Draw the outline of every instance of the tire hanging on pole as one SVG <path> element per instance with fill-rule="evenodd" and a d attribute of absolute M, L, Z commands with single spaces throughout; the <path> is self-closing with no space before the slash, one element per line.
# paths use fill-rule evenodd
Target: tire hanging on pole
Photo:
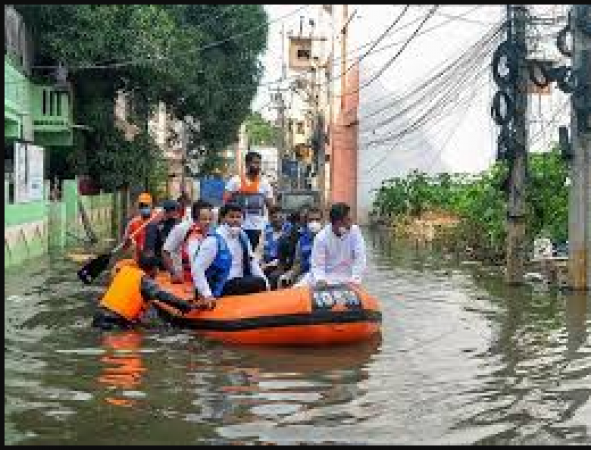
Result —
<path fill-rule="evenodd" d="M 533 84 L 540 88 L 546 88 L 550 84 L 551 80 L 548 71 L 548 67 L 546 63 L 539 61 L 532 60 L 528 63 L 528 67 L 529 77 Z M 538 76 L 541 75 L 541 78 Z"/>
<path fill-rule="evenodd" d="M 557 35 L 556 40 L 556 45 L 558 49 L 562 55 L 568 57 L 572 57 L 572 49 L 567 48 L 567 36 L 570 31 L 570 26 L 566 26 L 560 30 Z"/>
<path fill-rule="evenodd" d="M 501 88 L 505 88 L 514 84 L 517 78 L 518 58 L 516 47 L 507 41 L 500 44 L 493 54 L 492 63 L 492 68 L 493 78 L 496 84 Z M 500 70 L 500 64 L 504 58 L 506 61 L 507 73 L 503 75 Z"/>
<path fill-rule="evenodd" d="M 503 91 L 497 91 L 493 98 L 491 109 L 491 114 L 494 121 L 497 125 L 502 126 L 506 125 L 512 121 L 515 116 L 515 103 L 513 99 L 507 92 Z M 505 110 L 503 115 L 502 106 L 503 102 L 505 106 Z"/>

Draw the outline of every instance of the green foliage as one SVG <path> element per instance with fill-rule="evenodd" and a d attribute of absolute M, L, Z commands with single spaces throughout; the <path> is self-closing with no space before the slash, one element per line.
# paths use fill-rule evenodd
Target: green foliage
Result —
<path fill-rule="evenodd" d="M 275 145 L 279 137 L 279 128 L 273 125 L 263 118 L 259 112 L 255 112 L 248 116 L 245 122 L 246 126 L 246 130 L 250 144 L 257 145 Z"/>
<path fill-rule="evenodd" d="M 568 168 L 561 158 L 558 147 L 554 147 L 551 153 L 530 155 L 529 168 L 527 203 L 530 209 L 528 225 L 530 233 L 536 236 L 543 234 L 554 240 L 562 242 L 566 241 L 568 237 L 568 189 L 565 185 L 565 181 L 568 175 Z"/>
<path fill-rule="evenodd" d="M 158 167 L 161 156 L 148 132 L 148 116 L 160 100 L 167 105 L 167 112 L 178 119 L 189 115 L 200 123 L 200 131 L 192 130 L 189 135 L 189 155 L 215 155 L 235 139 L 240 125 L 247 115 L 263 71 L 259 57 L 265 49 L 268 29 L 266 13 L 261 5 L 15 5 L 33 31 L 37 65 L 54 65 L 60 61 L 68 67 L 75 94 L 74 116 L 77 123 L 91 127 L 92 131 L 75 137 L 77 145 L 70 159 L 75 164 L 77 173 L 87 173 L 107 189 L 127 184 L 142 184 L 162 171 Z M 119 90 L 126 92 L 132 98 L 134 109 L 132 121 L 139 131 L 129 143 L 115 126 L 114 101 Z M 235 39 L 227 39 L 233 35 L 240 35 Z"/>
<path fill-rule="evenodd" d="M 374 214 L 391 216 L 395 220 L 407 217 L 418 217 L 426 211 L 440 211 L 455 215 L 461 220 L 455 231 L 457 237 L 464 245 L 483 250 L 490 255 L 503 255 L 506 236 L 505 224 L 506 218 L 506 195 L 502 188 L 508 174 L 507 166 L 497 164 L 476 178 L 460 174 L 439 174 L 432 177 L 414 170 L 406 177 L 385 180 L 377 191 L 373 206 Z M 567 239 L 568 192 L 565 184 L 567 168 L 561 159 L 558 150 L 542 154 L 530 154 L 529 161 L 527 196 L 528 209 L 526 218 L 527 232 L 531 239 L 544 235 L 555 241 L 563 241 Z"/>

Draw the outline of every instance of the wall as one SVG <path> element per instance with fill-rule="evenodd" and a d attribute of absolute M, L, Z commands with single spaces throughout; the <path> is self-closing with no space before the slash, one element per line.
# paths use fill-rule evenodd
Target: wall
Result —
<path fill-rule="evenodd" d="M 119 234 L 118 225 L 121 221 L 121 215 L 122 193 L 107 193 L 91 196 L 83 196 L 78 194 L 78 180 L 64 180 L 62 201 L 51 201 L 47 200 L 48 184 L 46 182 L 45 201 L 15 204 L 5 204 L 5 267 L 18 265 L 30 259 L 46 254 L 50 251 L 62 251 L 66 248 L 81 245 L 83 239 L 87 239 L 79 209 L 79 201 L 83 206 L 91 224 L 92 229 L 99 239 L 108 238 Z"/>
<path fill-rule="evenodd" d="M 404 177 L 414 169 L 433 174 L 450 170 L 442 160 L 440 149 L 434 147 L 428 135 L 420 130 L 397 137 L 396 134 L 409 127 L 414 119 L 404 112 L 405 105 L 403 97 L 390 89 L 377 79 L 360 91 L 358 115 L 359 115 L 357 198 L 358 206 L 358 223 L 368 224 L 376 189 L 380 187 L 384 180 L 395 177 Z M 362 85 L 372 78 L 379 67 L 373 67 L 364 60 L 360 65 L 360 81 Z M 392 135 L 397 138 L 388 140 Z"/>
<path fill-rule="evenodd" d="M 351 206 L 352 216 L 356 221 L 357 215 L 357 152 L 358 130 L 357 110 L 360 96 L 357 92 L 359 85 L 359 72 L 357 64 L 346 74 L 345 97 L 342 110 L 336 116 L 331 131 L 331 167 L 330 172 L 331 194 L 330 203 L 344 202 Z"/>

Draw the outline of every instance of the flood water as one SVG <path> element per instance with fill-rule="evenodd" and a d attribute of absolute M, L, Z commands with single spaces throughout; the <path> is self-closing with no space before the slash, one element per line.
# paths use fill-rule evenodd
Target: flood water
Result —
<path fill-rule="evenodd" d="M 65 256 L 37 260 L 5 273 L 5 444 L 323 444 L 591 444 L 591 345 L 589 341 L 591 298 L 585 294 L 573 295 L 536 286 L 505 287 L 495 270 L 460 263 L 427 250 L 392 241 L 380 234 L 367 234 L 368 270 L 365 287 L 381 300 L 383 320 L 381 341 L 323 349 L 266 348 L 231 346 L 205 341 L 188 332 L 168 329 L 100 334 L 89 327 L 94 305 L 104 286 L 82 286 L 75 276 L 79 264 Z"/>

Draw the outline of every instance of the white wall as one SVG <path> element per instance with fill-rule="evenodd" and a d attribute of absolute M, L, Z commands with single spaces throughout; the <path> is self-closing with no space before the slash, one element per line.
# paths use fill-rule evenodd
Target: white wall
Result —
<path fill-rule="evenodd" d="M 375 193 L 371 191 L 380 187 L 383 180 L 398 176 L 404 176 L 415 169 L 429 173 L 436 173 L 448 170 L 442 159 L 425 134 L 418 132 L 400 140 L 374 144 L 370 142 L 394 133 L 404 128 L 410 121 L 404 116 L 400 119 L 379 127 L 378 132 L 374 131 L 379 124 L 397 111 L 390 108 L 364 120 L 363 117 L 382 108 L 395 98 L 395 94 L 377 80 L 361 91 L 359 104 L 358 175 L 357 200 L 358 206 L 358 221 L 363 224 L 367 223 L 368 214 L 371 209 Z M 362 62 L 360 69 L 360 84 L 371 77 L 371 70 Z"/>

